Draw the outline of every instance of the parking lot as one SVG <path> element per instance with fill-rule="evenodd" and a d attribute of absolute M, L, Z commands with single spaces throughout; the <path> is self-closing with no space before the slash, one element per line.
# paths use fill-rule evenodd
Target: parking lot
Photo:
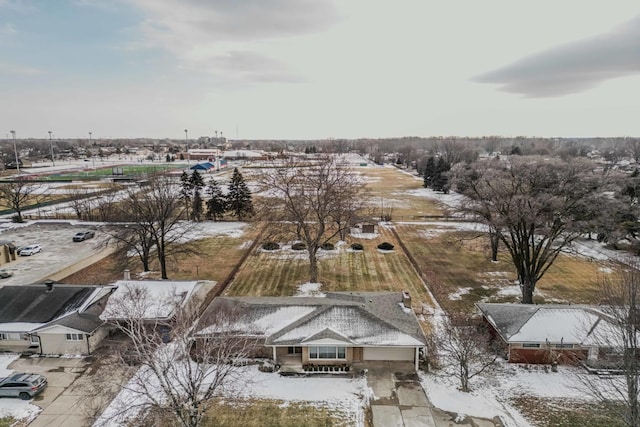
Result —
<path fill-rule="evenodd" d="M 0 241 L 9 241 L 19 247 L 37 243 L 42 245 L 42 252 L 29 256 L 17 256 L 15 260 L 1 267 L 13 273 L 12 277 L 0 279 L 0 285 L 23 285 L 45 281 L 50 276 L 98 253 L 104 250 L 105 235 L 99 231 L 99 224 L 75 223 L 71 221 L 30 221 L 22 224 L 16 224 L 9 222 L 0 222 Z M 73 242 L 74 233 L 85 230 L 96 230 L 95 238 L 79 242 Z"/>

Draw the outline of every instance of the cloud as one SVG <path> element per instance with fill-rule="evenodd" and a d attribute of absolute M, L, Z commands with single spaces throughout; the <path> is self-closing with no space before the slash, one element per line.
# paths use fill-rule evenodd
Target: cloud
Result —
<path fill-rule="evenodd" d="M 188 68 L 215 74 L 229 73 L 235 71 L 252 81 L 294 81 L 299 79 L 286 63 L 265 52 L 266 45 L 280 42 L 292 37 L 301 36 L 324 30 L 338 21 L 338 12 L 331 0 L 218 0 L 204 2 L 200 0 L 169 0 L 160 2 L 156 0 L 129 0 L 146 16 L 139 28 L 141 39 L 134 40 L 126 47 L 130 49 L 153 48 L 167 51 L 177 58 L 181 68 Z"/>
<path fill-rule="evenodd" d="M 6 63 L 0 63 L 0 75 L 26 75 L 30 76 L 42 74 L 44 73 L 44 71 L 36 68 L 31 67 L 27 67 L 19 65 Z"/>
<path fill-rule="evenodd" d="M 529 97 L 557 97 L 586 91 L 608 80 L 640 73 L 640 15 L 630 22 L 604 34 L 562 45 L 525 57 L 511 64 L 488 72 L 472 79 L 477 82 L 499 84 L 502 91 L 522 94 Z"/>

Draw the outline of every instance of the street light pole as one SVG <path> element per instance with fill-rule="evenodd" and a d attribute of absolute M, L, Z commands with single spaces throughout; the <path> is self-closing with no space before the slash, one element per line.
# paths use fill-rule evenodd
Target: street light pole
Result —
<path fill-rule="evenodd" d="M 19 159 L 17 150 L 16 145 L 16 132 L 15 130 L 11 130 L 10 132 L 12 135 L 14 149 L 16 166 L 17 171 L 18 175 L 20 172 Z"/>
<path fill-rule="evenodd" d="M 52 131 L 49 130 L 48 132 L 49 136 L 50 148 L 51 152 L 52 166 L 55 166 L 54 153 L 52 143 Z"/>
<path fill-rule="evenodd" d="M 185 134 L 185 139 L 187 155 L 188 167 L 190 164 L 190 156 L 189 152 L 188 135 L 188 130 L 186 129 L 184 130 Z"/>
<path fill-rule="evenodd" d="M 92 163 L 94 170 L 95 168 L 95 154 L 94 156 L 93 151 L 91 151 L 92 159 Z M 92 147 L 91 137 L 92 139 L 92 132 L 89 132 L 89 143 L 90 150 L 92 150 L 91 145 Z"/>

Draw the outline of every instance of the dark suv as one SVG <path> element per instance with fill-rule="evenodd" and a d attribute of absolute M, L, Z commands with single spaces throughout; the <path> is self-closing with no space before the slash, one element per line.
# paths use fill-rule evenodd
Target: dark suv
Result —
<path fill-rule="evenodd" d="M 47 386 L 47 379 L 43 375 L 24 373 L 15 373 L 8 377 L 4 378 L 0 378 L 0 397 L 18 397 L 24 400 L 30 399 L 44 390 Z"/>
<path fill-rule="evenodd" d="M 94 237 L 96 232 L 92 231 L 83 231 L 85 232 L 80 232 L 76 233 L 73 237 L 73 241 L 76 242 L 80 242 Z"/>

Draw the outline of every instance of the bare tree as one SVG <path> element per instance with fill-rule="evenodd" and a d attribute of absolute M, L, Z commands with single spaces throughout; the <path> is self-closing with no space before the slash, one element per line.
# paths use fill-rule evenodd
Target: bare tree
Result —
<path fill-rule="evenodd" d="M 317 250 L 324 244 L 351 225 L 349 221 L 364 204 L 363 191 L 364 184 L 360 180 L 346 164 L 340 162 L 338 157 L 329 156 L 314 164 L 289 161 L 283 165 L 275 165 L 261 178 L 261 186 L 268 196 L 263 198 L 262 215 L 283 233 L 290 232 L 292 226 L 297 230 L 295 234 L 305 244 L 309 260 L 309 276 L 311 282 L 318 282 Z"/>
<path fill-rule="evenodd" d="M 22 212 L 29 202 L 37 203 L 36 197 L 40 188 L 40 186 L 31 182 L 20 180 L 16 180 L 14 181 L 0 183 L 0 205 L 12 209 L 15 213 L 15 222 L 23 222 Z"/>
<path fill-rule="evenodd" d="M 152 175 L 142 188 L 129 187 L 126 191 L 126 196 L 118 205 L 123 217 L 129 218 L 136 226 L 130 228 L 131 234 L 125 234 L 122 240 L 136 244 L 132 246 L 143 248 L 147 243 L 152 242 L 155 249 L 161 272 L 162 279 L 167 279 L 167 257 L 179 249 L 177 245 L 186 232 L 189 224 L 180 220 L 186 207 L 180 197 L 180 186 L 176 183 L 172 182 L 170 178 L 162 175 Z"/>
<path fill-rule="evenodd" d="M 464 392 L 470 392 L 470 380 L 484 372 L 495 363 L 497 356 L 490 346 L 491 338 L 485 326 L 465 316 L 453 317 L 444 317 L 438 333 L 437 344 L 443 369 L 447 375 L 457 377 L 460 381 L 460 389 Z"/>
<path fill-rule="evenodd" d="M 508 250 L 517 273 L 522 293 L 522 302 L 531 305 L 536 285 L 562 251 L 586 229 L 599 209 L 598 197 L 601 177 L 593 172 L 593 164 L 577 158 L 570 162 L 533 157 L 512 156 L 508 163 L 497 161 L 473 166 L 466 171 L 466 177 L 461 191 L 472 200 L 463 209 L 479 217 L 500 240 Z"/>
<path fill-rule="evenodd" d="M 125 347 L 116 352 L 115 359 L 120 364 L 134 364 L 141 367 L 102 415 L 96 425 L 109 425 L 112 421 L 142 425 L 158 425 L 158 420 L 171 421 L 186 427 L 196 427 L 202 424 L 213 398 L 221 396 L 232 397 L 242 372 L 241 364 L 251 355 L 253 344 L 247 337 L 235 335 L 228 326 L 234 320 L 236 313 L 229 311 L 221 311 L 207 314 L 207 338 L 195 340 L 192 335 L 199 316 L 200 300 L 193 300 L 184 304 L 175 300 L 170 291 L 163 300 L 151 296 L 147 289 L 133 285 L 128 287 L 119 295 L 112 296 L 103 316 L 109 319 L 110 325 L 128 337 Z M 160 317 L 167 313 L 171 313 L 169 317 Z"/>
<path fill-rule="evenodd" d="M 582 389 L 601 403 L 605 404 L 626 425 L 632 427 L 640 427 L 640 273 L 638 260 L 627 260 L 631 266 L 618 273 L 613 277 L 601 280 L 602 303 L 597 310 L 604 314 L 604 319 L 591 333 L 593 347 L 609 354 L 599 354 L 598 369 L 607 369 L 621 374 L 606 376 L 583 374 L 578 376 Z M 594 362 L 587 361 L 588 366 Z"/>

